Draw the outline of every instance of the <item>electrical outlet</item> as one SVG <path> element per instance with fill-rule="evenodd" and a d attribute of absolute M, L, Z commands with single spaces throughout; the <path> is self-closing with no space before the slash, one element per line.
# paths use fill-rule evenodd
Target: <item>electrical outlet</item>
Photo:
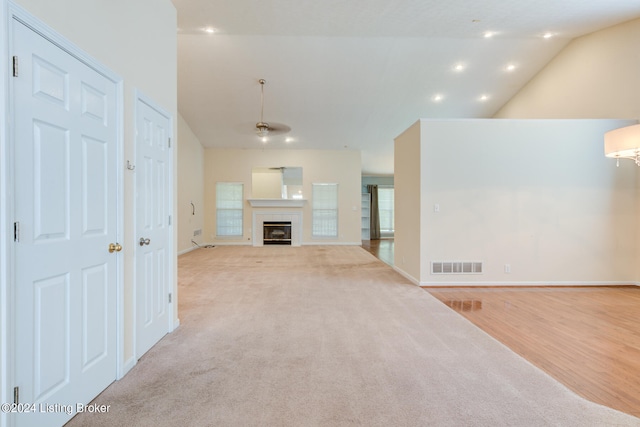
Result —
<path fill-rule="evenodd" d="M 508 274 L 512 273 L 511 272 L 511 265 L 509 264 L 505 264 L 504 268 L 504 272 Z"/>

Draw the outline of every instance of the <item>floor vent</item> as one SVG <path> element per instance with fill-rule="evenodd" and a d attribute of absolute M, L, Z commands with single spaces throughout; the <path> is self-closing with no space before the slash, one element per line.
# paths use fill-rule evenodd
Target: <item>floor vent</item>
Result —
<path fill-rule="evenodd" d="M 446 261 L 442 262 L 431 262 L 431 274 L 479 274 L 483 273 L 483 262 L 471 261 Z"/>

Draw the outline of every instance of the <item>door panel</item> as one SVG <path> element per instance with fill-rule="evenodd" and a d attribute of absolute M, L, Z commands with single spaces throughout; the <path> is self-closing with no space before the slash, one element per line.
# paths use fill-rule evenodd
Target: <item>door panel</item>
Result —
<path fill-rule="evenodd" d="M 136 108 L 137 120 L 136 165 L 136 190 L 137 242 L 142 240 L 143 244 L 136 244 L 136 325 L 136 353 L 139 358 L 170 330 L 171 315 L 170 311 L 168 279 L 171 273 L 169 262 L 171 239 L 170 211 L 172 190 L 170 169 L 171 159 L 169 144 L 170 126 L 170 119 L 139 98 Z"/>
<path fill-rule="evenodd" d="M 69 180 L 70 174 L 68 161 L 69 155 L 69 130 L 34 119 L 33 132 L 33 155 L 35 163 L 33 175 L 34 214 L 35 212 L 34 224 L 35 230 L 34 239 L 39 242 L 51 243 L 58 238 L 68 240 L 69 236 L 68 222 L 69 218 L 68 206 L 69 202 Z"/>
<path fill-rule="evenodd" d="M 34 350 L 35 361 L 34 366 L 34 400 L 38 401 L 46 398 L 69 383 L 68 349 L 70 341 L 69 297 L 70 289 L 70 278 L 68 274 L 64 274 L 57 277 L 42 279 L 34 282 L 35 297 L 34 302 L 35 307 Z"/>
<path fill-rule="evenodd" d="M 85 268 L 82 272 L 82 294 L 83 298 L 82 329 L 82 370 L 90 369 L 92 365 L 99 363 L 103 359 L 109 357 L 108 338 L 109 338 L 108 315 L 104 302 L 108 298 L 109 284 L 107 272 L 107 265 L 102 265 Z"/>
<path fill-rule="evenodd" d="M 82 230 L 83 236 L 98 235 L 105 235 L 107 232 L 107 213 L 108 209 L 107 200 L 108 190 L 109 186 L 107 181 L 108 143 L 85 136 L 82 139 L 82 153 L 83 157 L 82 166 Z"/>
<path fill-rule="evenodd" d="M 116 379 L 116 315 L 117 253 L 110 254 L 107 246 L 117 238 L 116 144 L 117 140 L 116 102 L 117 88 L 113 82 L 19 22 L 13 21 L 13 53 L 20 59 L 19 76 L 11 78 L 12 92 L 11 102 L 15 125 L 12 145 L 15 158 L 15 219 L 19 222 L 20 234 L 14 245 L 16 292 L 15 351 L 16 385 L 20 389 L 20 403 L 71 405 L 88 402 Z M 73 414 L 61 413 L 16 414 L 16 426 L 63 425 Z"/>

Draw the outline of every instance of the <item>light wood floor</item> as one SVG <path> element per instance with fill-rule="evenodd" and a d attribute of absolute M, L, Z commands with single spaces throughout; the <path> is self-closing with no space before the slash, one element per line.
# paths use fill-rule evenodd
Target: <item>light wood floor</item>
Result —
<path fill-rule="evenodd" d="M 594 402 L 640 417 L 640 307 L 640 287 L 625 287 L 501 288 L 425 288 L 426 290 L 479 327 L 578 394 Z"/>
<path fill-rule="evenodd" d="M 594 402 L 640 417 L 640 286 L 622 287 L 565 287 L 489 288 L 425 288 L 428 292 L 472 322 L 477 326 L 581 396 Z M 390 240 L 364 240 L 361 246 L 389 265 L 393 266 L 394 241 Z"/>
<path fill-rule="evenodd" d="M 578 394 L 594 402 L 640 417 L 640 287 L 580 287 L 482 288 L 424 288 L 430 293 L 495 338 Z M 363 241 L 363 247 L 388 265 L 393 265 L 394 241 L 390 240 Z"/>
<path fill-rule="evenodd" d="M 381 239 L 379 240 L 362 240 L 362 247 L 384 262 L 393 267 L 394 261 L 394 239 Z"/>

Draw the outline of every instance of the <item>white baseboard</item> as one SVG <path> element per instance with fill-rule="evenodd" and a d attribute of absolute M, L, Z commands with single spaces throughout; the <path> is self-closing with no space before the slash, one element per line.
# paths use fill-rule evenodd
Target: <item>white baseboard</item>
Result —
<path fill-rule="evenodd" d="M 192 247 L 178 252 L 178 256 L 180 256 L 199 248 L 196 246 L 194 246 Z"/>
<path fill-rule="evenodd" d="M 360 246 L 362 245 L 361 241 L 356 242 L 352 242 L 318 241 L 312 241 L 310 242 L 302 242 L 300 246 Z M 253 246 L 253 242 L 237 242 L 239 241 L 231 242 L 225 242 L 217 241 L 214 243 L 206 243 L 200 244 L 200 247 L 203 247 L 207 245 L 220 246 Z M 255 246 L 257 247 L 270 246 L 268 245 L 264 245 L 262 246 Z M 296 247 L 294 244 L 290 247 Z M 289 246 L 287 245 L 281 245 L 284 246 Z"/>
<path fill-rule="evenodd" d="M 464 282 L 442 282 L 420 281 L 406 272 L 396 266 L 391 267 L 404 277 L 409 280 L 414 284 L 421 287 L 520 287 L 543 286 L 567 287 L 568 286 L 630 286 L 640 286 L 640 282 L 628 281 L 548 281 L 531 281 L 509 282 L 486 281 Z"/>
<path fill-rule="evenodd" d="M 585 286 L 618 286 L 633 285 L 638 286 L 638 282 L 624 282 L 608 281 L 604 282 L 575 281 L 531 281 L 509 282 L 499 282 L 495 281 L 479 282 L 430 282 L 422 281 L 418 286 L 425 287 L 522 287 L 541 286 L 552 287 Z"/>
<path fill-rule="evenodd" d="M 251 246 L 254 244 L 250 241 L 215 241 L 216 242 L 208 243 L 203 243 L 199 246 L 203 248 L 208 245 L 215 246 Z"/>
<path fill-rule="evenodd" d="M 123 365 L 121 374 L 123 374 L 117 380 L 121 379 L 136 365 L 137 361 L 135 357 L 136 356 L 133 356 L 126 361 L 125 361 L 124 365 Z"/>
<path fill-rule="evenodd" d="M 325 242 L 321 241 L 312 241 L 310 242 L 302 242 L 301 246 L 362 246 L 362 242 L 361 241 L 355 242 L 339 242 L 329 241 Z"/>
<path fill-rule="evenodd" d="M 393 269 L 407 279 L 417 286 L 421 286 L 420 282 L 408 273 L 401 269 L 396 266 L 392 266 Z"/>

